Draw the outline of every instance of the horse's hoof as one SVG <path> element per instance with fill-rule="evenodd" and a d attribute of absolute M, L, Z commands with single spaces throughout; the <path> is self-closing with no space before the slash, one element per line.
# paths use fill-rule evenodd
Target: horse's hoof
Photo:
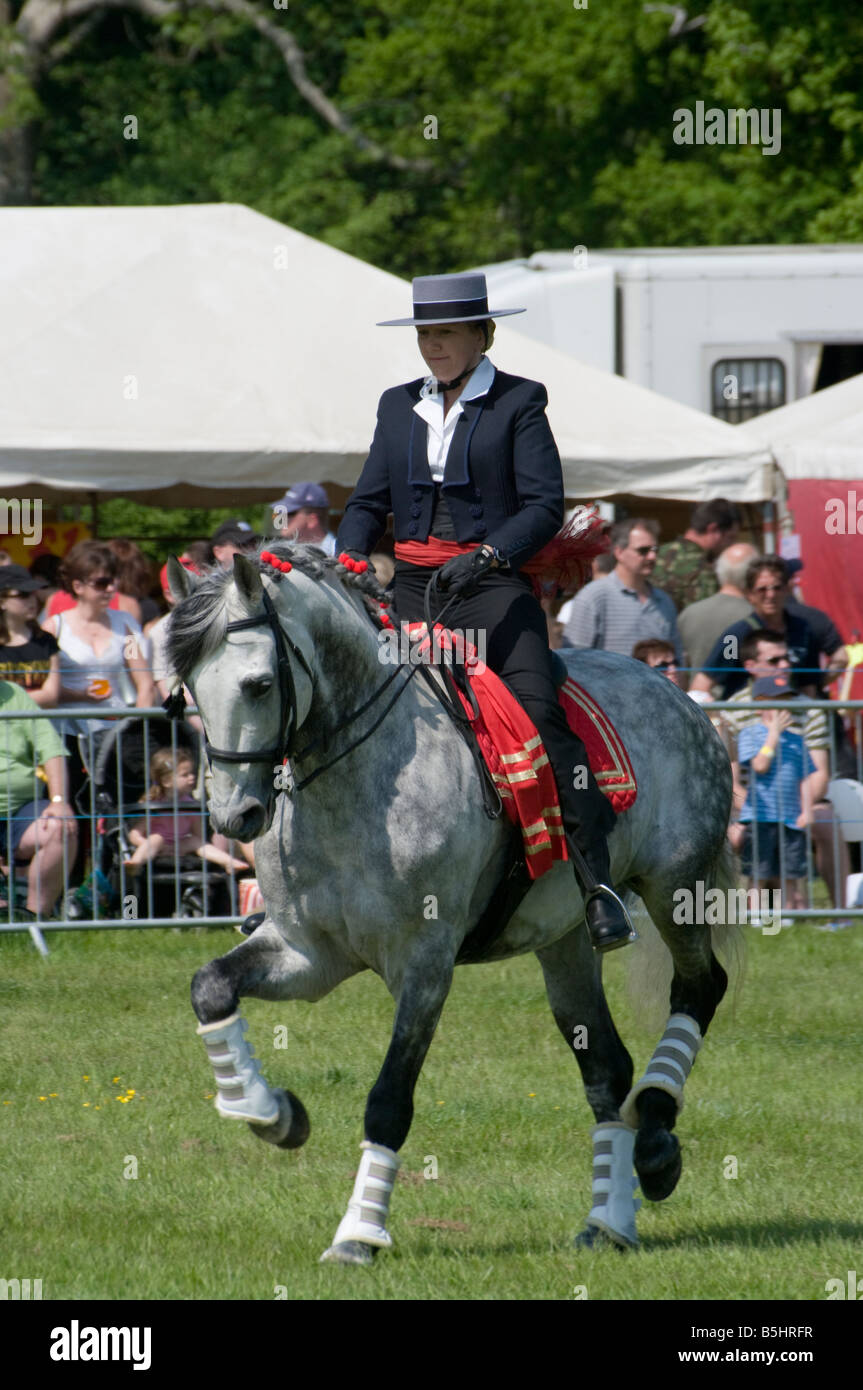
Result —
<path fill-rule="evenodd" d="M 291 1092 L 278 1089 L 273 1092 L 279 1100 L 279 1116 L 272 1125 L 262 1125 L 248 1124 L 251 1131 L 259 1138 L 284 1149 L 297 1149 L 306 1143 L 310 1134 L 310 1121 L 303 1103 Z"/>
<path fill-rule="evenodd" d="M 637 1247 L 625 1239 L 615 1240 L 605 1231 L 591 1223 L 587 1223 L 585 1227 L 573 1241 L 574 1248 L 581 1250 L 599 1250 L 613 1248 L 620 1253 L 625 1253 L 629 1250 Z"/>
<path fill-rule="evenodd" d="M 679 1143 L 675 1135 L 664 1129 L 652 1129 L 643 1134 L 640 1130 L 635 1140 L 634 1163 L 642 1193 L 647 1200 L 658 1202 L 668 1197 L 676 1187 L 682 1172 L 682 1157 Z"/>
<path fill-rule="evenodd" d="M 372 1264 L 378 1252 L 378 1248 L 359 1241 L 343 1241 L 328 1248 L 322 1255 L 319 1262 L 325 1262 L 349 1265 L 357 1265 L 368 1266 Z"/>

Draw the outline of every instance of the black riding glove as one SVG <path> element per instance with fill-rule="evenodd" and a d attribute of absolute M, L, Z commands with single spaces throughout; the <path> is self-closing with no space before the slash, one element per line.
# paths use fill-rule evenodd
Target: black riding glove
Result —
<path fill-rule="evenodd" d="M 453 596 L 471 596 L 476 590 L 477 582 L 495 561 L 494 553 L 481 547 L 471 552 L 455 556 L 444 564 L 438 571 L 436 577 L 436 588 Z"/>

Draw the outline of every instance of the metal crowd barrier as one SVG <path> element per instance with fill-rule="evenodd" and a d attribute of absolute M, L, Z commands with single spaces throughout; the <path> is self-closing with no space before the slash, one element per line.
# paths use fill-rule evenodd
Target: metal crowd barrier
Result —
<path fill-rule="evenodd" d="M 203 733 L 190 728 L 187 717 L 197 712 L 189 705 L 186 722 L 167 721 L 162 707 L 105 711 L 81 705 L 29 711 L 0 711 L 0 752 L 7 751 L 6 804 L 10 807 L 9 722 L 46 720 L 55 725 L 65 747 L 76 742 L 87 774 L 76 798 L 69 792 L 77 831 L 77 853 L 67 834 L 62 835 L 62 874 L 53 914 L 38 902 L 35 920 L 15 920 L 31 889 L 39 896 L 45 881 L 39 860 L 31 876 L 32 857 L 18 864 L 10 851 L 14 814 L 10 808 L 0 819 L 7 831 L 0 891 L 7 905 L 0 908 L 0 933 L 28 931 L 41 953 L 47 954 L 43 931 L 95 929 L 121 930 L 189 926 L 224 926 L 241 920 L 235 876 L 203 859 L 181 859 L 176 836 L 169 858 L 150 859 L 139 874 L 131 874 L 124 861 L 132 850 L 127 831 L 135 821 L 146 836 L 157 819 L 170 818 L 176 831 L 179 819 L 205 843 L 212 840 L 208 819 Z M 156 807 L 141 799 L 150 783 L 150 758 L 160 748 L 170 749 L 176 765 L 187 752 L 198 773 L 192 804 L 180 804 L 175 788 L 170 804 Z M 41 801 L 40 813 L 49 805 L 46 785 L 33 763 L 30 801 Z M 91 725 L 86 734 L 76 735 L 66 728 L 68 720 Z M 99 776 L 100 760 L 105 759 L 106 773 Z M 67 783 L 71 758 L 65 758 Z M 92 727 L 98 720 L 104 731 Z M 214 901 L 220 910 L 208 910 Z"/>
<path fill-rule="evenodd" d="M 850 845 L 857 845 L 855 858 L 859 860 L 863 839 L 863 700 L 822 700 L 794 698 L 791 712 L 804 714 L 811 709 L 826 713 L 829 740 L 828 759 L 828 784 L 824 796 L 833 808 L 833 814 L 805 825 L 806 861 L 805 890 L 806 906 L 795 907 L 782 903 L 781 918 L 791 920 L 826 917 L 845 924 L 863 918 L 863 863 L 853 875 Z M 725 710 L 751 713 L 753 718 L 767 709 L 788 708 L 787 700 L 727 700 L 704 703 L 701 707 L 716 725 Z M 831 871 L 837 901 L 816 903 L 816 840 L 821 842 L 822 854 L 827 853 L 822 832 L 814 833 L 813 826 L 829 828 L 829 863 L 821 867 Z M 842 721 L 851 725 L 853 775 L 845 787 L 835 773 L 839 762 L 835 717 L 837 711 Z M 759 821 L 752 820 L 752 853 L 754 874 L 751 878 L 752 889 L 760 895 L 762 885 L 757 873 L 759 854 L 757 830 Z M 779 841 L 780 881 L 786 878 L 786 836 L 780 826 Z M 776 768 L 782 768 L 781 739 L 777 747 Z M 757 784 L 758 774 L 750 772 L 754 789 Z M 830 801 L 831 788 L 838 780 L 840 785 L 833 787 L 834 803 Z M 820 880 L 829 889 L 826 878 Z M 860 906 L 852 905 L 859 899 Z"/>
<path fill-rule="evenodd" d="M 31 886 L 39 892 L 41 881 L 38 868 L 31 885 L 28 863 L 16 864 L 8 849 L 5 858 L 6 877 L 0 876 L 0 892 L 8 904 L 0 910 L 0 933 L 29 931 L 39 950 L 46 953 L 43 930 L 123 930 L 191 926 L 224 926 L 241 920 L 236 878 L 202 860 L 194 872 L 182 864 L 175 840 L 172 865 L 149 860 L 143 873 L 132 877 L 123 861 L 127 846 L 122 829 L 133 821 L 143 821 L 146 834 L 156 812 L 140 799 L 142 777 L 133 778 L 123 760 L 134 737 L 135 765 L 147 785 L 150 757 L 158 747 L 170 747 L 175 758 L 191 746 L 198 773 L 194 814 L 197 833 L 203 842 L 210 840 L 206 794 L 206 761 L 201 733 L 167 720 L 161 707 L 104 712 L 87 705 L 28 712 L 0 712 L 0 751 L 4 745 L 4 730 L 10 720 L 48 720 L 62 728 L 67 720 L 103 721 L 106 733 L 84 737 L 83 755 L 89 775 L 83 802 L 74 808 L 79 840 L 78 871 L 66 836 L 63 845 L 62 881 L 54 913 L 38 910 L 35 921 L 14 919 Z M 782 908 L 782 918 L 837 917 L 847 921 L 863 918 L 863 889 L 859 906 L 844 905 L 850 860 L 847 846 L 863 842 L 863 701 L 795 700 L 795 711 L 818 710 L 828 714 L 830 770 L 837 767 L 837 744 L 834 711 L 838 711 L 852 723 L 855 767 L 851 798 L 858 797 L 859 811 L 822 821 L 829 831 L 832 875 L 838 902 L 815 904 L 815 845 L 824 840 L 823 830 L 814 835 L 812 823 L 806 826 L 806 906 Z M 701 707 L 715 721 L 726 710 L 763 713 L 765 709 L 784 706 L 784 701 L 713 701 Z M 101 784 L 95 774 L 101 749 L 113 727 L 115 748 L 110 786 Z M 171 809 L 158 808 L 158 815 L 187 816 L 191 808 L 180 806 L 175 792 Z M 33 764 L 33 801 L 39 800 L 44 787 Z M 7 847 L 11 841 L 12 816 L 6 812 Z M 780 873 L 784 876 L 783 834 L 780 838 Z M 209 911 L 209 906 L 221 896 L 223 911 Z M 149 728 L 153 720 L 160 720 L 159 739 Z M 758 860 L 757 831 L 754 827 L 754 861 Z M 776 766 L 783 765 L 780 740 Z M 756 876 L 752 887 L 759 893 L 760 884 Z M 140 726 L 132 732 L 128 719 Z M 7 769 L 7 806 L 9 801 L 9 774 Z M 863 885 L 863 875 L 858 872 L 857 885 Z M 165 872 L 171 881 L 166 893 Z M 191 705 L 186 715 L 197 713 Z"/>

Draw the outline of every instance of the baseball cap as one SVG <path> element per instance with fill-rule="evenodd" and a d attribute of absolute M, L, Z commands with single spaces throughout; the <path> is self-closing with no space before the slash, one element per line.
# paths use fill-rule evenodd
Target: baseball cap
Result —
<path fill-rule="evenodd" d="M 256 534 L 249 523 L 240 519 L 229 519 L 221 524 L 214 533 L 210 542 L 212 546 L 228 544 L 232 544 L 243 548 L 259 542 L 262 538 Z"/>
<path fill-rule="evenodd" d="M 43 578 L 31 575 L 27 569 L 15 563 L 10 563 L 0 567 L 0 590 L 18 591 L 22 593 L 33 593 L 49 586 Z"/>
<path fill-rule="evenodd" d="M 751 694 L 753 698 L 790 696 L 796 698 L 796 693 L 786 673 L 777 675 L 759 678 L 753 683 Z"/>
<path fill-rule="evenodd" d="M 300 482 L 291 487 L 279 501 L 276 505 L 284 507 L 288 514 L 304 508 L 329 510 L 330 502 L 326 491 L 321 485 L 314 482 Z"/>

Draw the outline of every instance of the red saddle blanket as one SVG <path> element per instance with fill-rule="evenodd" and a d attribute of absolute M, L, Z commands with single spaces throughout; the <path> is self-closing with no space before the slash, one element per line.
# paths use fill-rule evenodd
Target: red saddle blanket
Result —
<path fill-rule="evenodd" d="M 463 660 L 479 710 L 478 718 L 460 691 L 460 697 L 510 821 L 521 826 L 526 863 L 532 879 L 540 878 L 556 861 L 568 858 L 555 780 L 542 741 L 532 721 L 504 682 L 478 658 L 474 649 L 459 636 L 454 643 L 449 630 L 434 627 L 435 663 L 442 661 L 437 652 L 454 651 L 458 660 Z M 631 762 L 616 729 L 594 699 L 570 677 L 557 692 L 570 727 L 582 740 L 598 784 L 618 814 L 630 808 L 637 798 L 637 785 Z M 420 653 L 427 655 L 430 644 L 427 636 L 420 641 Z M 420 633 L 425 624 L 410 624 L 411 633 Z"/>

